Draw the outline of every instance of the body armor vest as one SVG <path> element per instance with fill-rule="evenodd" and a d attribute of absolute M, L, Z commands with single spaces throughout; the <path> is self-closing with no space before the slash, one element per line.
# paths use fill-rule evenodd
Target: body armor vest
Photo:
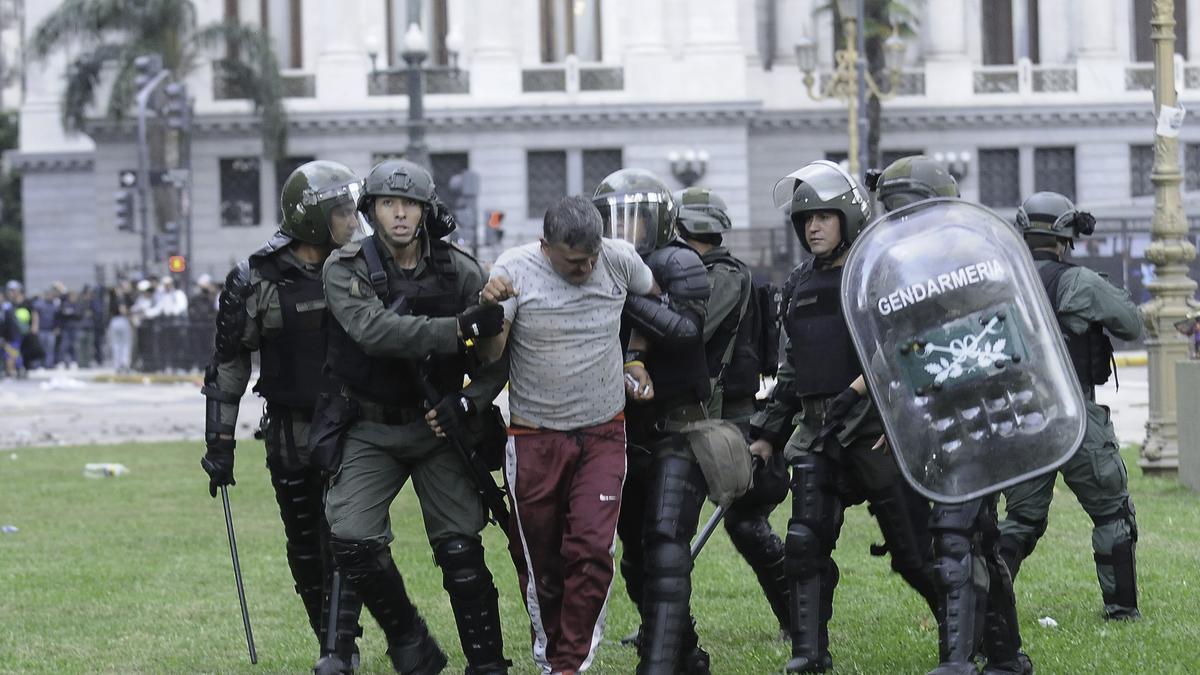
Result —
<path fill-rule="evenodd" d="M 1112 373 L 1111 363 L 1113 356 L 1113 346 L 1102 325 L 1094 322 L 1089 324 L 1087 332 L 1078 335 L 1067 330 L 1060 322 L 1060 329 L 1063 334 L 1074 370 L 1085 393 L 1092 396 L 1095 386 L 1104 384 Z M 1061 261 L 1058 257 L 1049 252 L 1037 251 L 1033 253 L 1034 260 L 1046 262 L 1038 266 L 1038 272 L 1056 314 L 1058 310 L 1058 289 L 1061 276 L 1075 265 Z"/>
<path fill-rule="evenodd" d="M 360 254 L 366 258 L 376 292 L 388 308 L 401 314 L 431 317 L 453 317 L 465 310 L 466 306 L 459 295 L 457 273 L 453 263 L 450 245 L 440 240 L 430 241 L 430 260 L 420 278 L 396 278 L 385 271 L 378 248 L 368 251 L 368 247 L 380 247 L 374 236 L 363 242 Z M 354 396 L 382 405 L 405 408 L 422 408 L 423 398 L 406 363 L 400 359 L 368 356 L 347 334 L 338 321 L 330 320 L 329 349 L 326 365 L 335 379 L 346 386 Z M 428 375 L 441 394 L 461 390 L 466 367 L 464 356 L 433 356 Z"/>
<path fill-rule="evenodd" d="M 747 304 L 748 289 L 742 288 L 737 306 L 725 316 L 705 346 L 706 356 L 709 377 L 714 379 L 720 376 L 728 377 L 727 362 L 724 358 L 731 344 L 738 335 L 744 318 L 749 318 L 749 310 Z M 705 265 L 710 271 L 715 265 L 724 264 L 738 270 L 744 280 L 749 276 L 744 264 L 726 251 L 710 257 L 701 257 Z"/>
<path fill-rule="evenodd" d="M 853 343 L 840 309 L 840 289 L 842 268 L 816 269 L 810 267 L 810 274 L 800 274 L 792 287 L 784 318 L 789 333 L 791 364 L 796 373 L 794 392 L 796 396 L 837 394 L 849 386 L 862 371 Z"/>
<path fill-rule="evenodd" d="M 277 336 L 263 336 L 260 348 L 260 377 L 253 390 L 272 404 L 312 410 L 318 394 L 335 390 L 332 381 L 323 371 L 326 352 L 324 321 L 326 304 L 321 279 L 311 277 L 295 266 L 284 262 L 278 252 L 274 251 L 262 256 L 255 255 L 250 258 L 250 266 L 266 280 L 276 285 L 282 314 L 282 328 Z"/>

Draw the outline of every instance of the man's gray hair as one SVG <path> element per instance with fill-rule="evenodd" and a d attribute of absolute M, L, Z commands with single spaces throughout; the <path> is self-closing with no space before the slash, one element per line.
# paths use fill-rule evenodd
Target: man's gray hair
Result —
<path fill-rule="evenodd" d="M 581 196 L 569 196 L 561 199 L 549 208 L 544 216 L 543 237 L 549 245 L 564 244 L 569 248 L 582 252 L 593 253 L 600 251 L 603 225 L 600 214 L 591 201 Z"/>

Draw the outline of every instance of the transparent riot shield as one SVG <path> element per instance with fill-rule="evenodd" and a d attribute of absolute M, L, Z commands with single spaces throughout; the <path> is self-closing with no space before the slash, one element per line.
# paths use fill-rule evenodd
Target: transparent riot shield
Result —
<path fill-rule="evenodd" d="M 907 206 L 878 219 L 862 232 L 849 253 L 843 274 L 842 308 L 873 397 L 879 409 L 891 447 L 906 478 L 922 495 L 939 502 L 964 502 L 1056 469 L 1072 455 L 1082 441 L 1086 420 L 1083 396 L 1047 297 L 1025 243 L 1013 227 L 987 208 L 955 199 L 933 199 Z"/>

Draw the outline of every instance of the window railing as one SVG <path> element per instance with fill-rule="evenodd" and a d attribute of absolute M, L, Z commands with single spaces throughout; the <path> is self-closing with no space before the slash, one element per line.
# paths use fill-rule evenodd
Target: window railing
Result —
<path fill-rule="evenodd" d="M 973 90 L 975 94 L 1019 94 L 1042 93 L 1067 93 L 1077 91 L 1078 84 L 1077 71 L 1075 65 L 1045 64 L 1033 64 L 1028 58 L 1020 58 L 1016 64 L 979 66 L 974 69 Z"/>
<path fill-rule="evenodd" d="M 446 66 L 425 67 L 425 94 L 465 95 L 470 93 L 470 71 Z M 368 74 L 368 96 L 392 96 L 407 95 L 408 68 L 380 70 Z"/>
<path fill-rule="evenodd" d="M 619 91 L 624 89 L 623 67 L 597 63 L 582 63 L 571 54 L 562 63 L 544 64 L 522 68 L 522 91 L 526 93 L 553 92 L 572 93 L 598 91 Z"/>
<path fill-rule="evenodd" d="M 316 94 L 315 87 L 315 74 L 306 71 L 291 69 L 280 70 L 281 82 L 281 93 L 284 98 L 314 98 Z M 224 100 L 247 99 L 251 96 L 236 82 L 219 61 L 213 64 L 213 100 Z"/>
<path fill-rule="evenodd" d="M 1130 91 L 1150 91 L 1154 89 L 1156 76 L 1153 63 L 1147 62 L 1139 62 L 1125 66 L 1125 90 Z M 1181 54 L 1174 54 L 1174 60 L 1175 90 L 1200 88 L 1200 66 L 1188 66 Z"/>

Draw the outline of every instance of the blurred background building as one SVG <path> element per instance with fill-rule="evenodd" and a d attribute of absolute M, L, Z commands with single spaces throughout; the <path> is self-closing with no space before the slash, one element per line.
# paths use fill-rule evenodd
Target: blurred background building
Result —
<path fill-rule="evenodd" d="M 774 181 L 810 160 L 847 156 L 846 104 L 809 98 L 795 45 L 814 45 L 818 87 L 830 78 L 839 29 L 824 0 L 197 0 L 198 24 L 229 19 L 260 26 L 270 35 L 284 73 L 289 136 L 286 160 L 267 160 L 250 102 L 231 97 L 220 72 L 203 62 L 187 81 L 195 103 L 191 156 L 194 245 L 188 272 L 222 278 L 234 262 L 268 238 L 277 223 L 279 187 L 293 167 L 315 158 L 340 161 L 365 174 L 377 160 L 405 152 L 408 120 L 404 51 L 409 23 L 419 22 L 428 51 L 424 99 L 428 150 L 435 179 L 444 188 L 468 169 L 478 180 L 473 210 L 477 229 L 464 243 L 488 259 L 500 249 L 538 237 L 545 207 L 563 194 L 589 194 L 602 177 L 621 166 L 647 167 L 676 188 L 695 182 L 724 196 L 737 229 L 731 246 L 762 274 L 777 278 L 791 266 L 800 248 L 769 200 Z M 1067 194 L 1100 218 L 1097 234 L 1077 249 L 1142 299 L 1153 196 L 1152 54 L 1148 2 L 1141 0 L 909 0 L 904 40 L 903 68 L 880 121 L 882 161 L 916 152 L 943 156 L 960 178 L 964 195 L 1007 214 L 1035 189 Z M 67 53 L 25 68 L 19 151 L 7 157 L 22 174 L 26 284 L 110 282 L 138 268 L 139 237 L 115 227 L 112 199 L 121 172 L 137 166 L 135 138 L 130 124 L 111 122 L 98 111 L 80 134 L 63 132 L 60 107 Z M 1178 88 L 1185 106 L 1200 98 L 1200 0 L 1176 0 Z M 1185 122 L 1181 138 L 1187 204 L 1200 199 L 1200 129 Z M 22 25 L 25 40 L 58 0 L 26 1 Z M 18 102 L 5 89 L 3 105 Z"/>

